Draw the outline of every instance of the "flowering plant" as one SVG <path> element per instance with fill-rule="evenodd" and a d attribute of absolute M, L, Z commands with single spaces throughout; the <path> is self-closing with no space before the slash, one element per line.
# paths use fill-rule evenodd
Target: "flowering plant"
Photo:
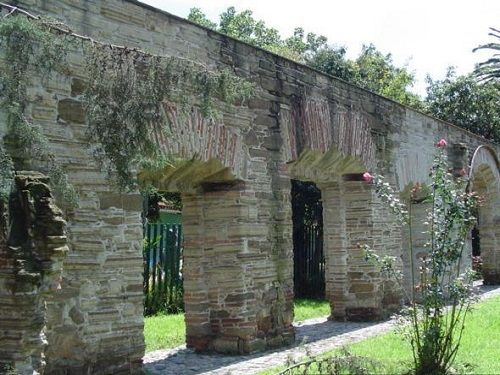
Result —
<path fill-rule="evenodd" d="M 412 285 L 408 293 L 402 285 L 402 273 L 395 271 L 394 258 L 377 256 L 368 246 L 363 245 L 367 260 L 377 263 L 383 272 L 398 281 L 409 303 L 400 317 L 402 331 L 412 346 L 415 374 L 444 374 L 449 372 L 457 353 L 464 328 L 464 320 L 471 307 L 474 295 L 472 286 L 475 274 L 470 270 L 465 270 L 462 264 L 467 236 L 476 222 L 474 215 L 478 202 L 477 194 L 465 192 L 465 180 L 461 177 L 455 178 L 448 170 L 446 150 L 447 142 L 442 138 L 436 145 L 438 149 L 430 173 L 430 190 L 422 197 L 422 185 L 416 184 L 413 188 L 408 203 L 404 204 L 397 198 L 393 189 L 380 176 L 364 173 L 363 180 L 374 185 L 377 193 L 383 202 L 387 203 L 403 224 L 408 227 L 411 276 Z M 416 201 L 430 203 L 425 223 L 427 239 L 426 248 L 427 254 L 419 259 L 418 270 L 414 267 L 414 248 L 412 236 L 412 206 Z"/>

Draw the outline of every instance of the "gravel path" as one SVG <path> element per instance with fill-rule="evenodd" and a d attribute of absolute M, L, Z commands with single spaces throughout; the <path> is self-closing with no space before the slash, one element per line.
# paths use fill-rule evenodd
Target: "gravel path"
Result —
<path fill-rule="evenodd" d="M 296 345 L 276 351 L 270 351 L 243 356 L 231 356 L 215 354 L 198 354 L 184 346 L 172 349 L 155 351 L 146 354 L 144 358 L 145 367 L 150 374 L 175 375 L 192 375 L 196 374 L 215 375 L 247 375 L 254 374 L 272 367 L 282 365 L 291 359 L 298 360 L 307 355 L 315 355 L 386 332 L 394 327 L 394 321 L 389 321 L 377 323 L 337 322 L 328 321 L 324 318 L 317 318 L 294 324 L 296 328 Z M 500 286 L 480 286 L 481 299 L 492 297 L 500 294 Z"/>

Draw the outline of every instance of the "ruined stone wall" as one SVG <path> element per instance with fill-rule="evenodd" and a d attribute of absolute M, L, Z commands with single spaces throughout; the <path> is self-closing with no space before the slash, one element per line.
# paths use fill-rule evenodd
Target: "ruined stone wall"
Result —
<path fill-rule="evenodd" d="M 8 208 L 2 203 L 0 215 L 7 219 L 0 225 L 2 240 L 0 246 L 0 372 L 5 373 L 11 370 L 16 374 L 23 374 L 43 373 L 46 363 L 45 353 L 47 345 L 47 314 L 46 303 L 60 287 L 63 260 L 68 251 L 65 228 L 66 224 L 62 217 L 62 212 L 55 206 L 46 177 L 36 172 L 18 172 L 15 178 L 15 186 L 10 198 Z"/>
<path fill-rule="evenodd" d="M 209 186 L 191 186 L 184 191 L 179 181 L 170 181 L 168 188 L 182 190 L 186 205 L 184 215 L 185 236 L 186 298 L 189 346 L 235 352 L 246 352 L 284 344 L 293 337 L 292 321 L 293 276 L 291 230 L 290 177 L 298 177 L 322 184 L 325 218 L 325 246 L 333 248 L 326 285 L 334 304 L 333 316 L 342 319 L 363 315 L 373 307 L 372 317 L 380 316 L 384 299 L 389 306 L 397 296 L 386 292 L 378 275 L 362 261 L 357 249 L 357 240 L 366 238 L 374 244 L 383 240 L 390 252 L 399 253 L 397 228 L 378 204 L 372 192 L 358 182 L 343 182 L 342 175 L 370 170 L 384 174 L 399 190 L 416 181 L 426 181 L 436 140 L 446 138 L 449 143 L 463 142 L 471 151 L 484 142 L 481 138 L 397 104 L 391 101 L 282 58 L 133 1 L 20 0 L 15 2 L 32 12 L 61 19 L 76 32 L 114 43 L 198 61 L 213 69 L 228 68 L 256 84 L 255 96 L 246 103 L 225 110 L 219 124 L 211 125 L 195 114 L 188 122 L 177 121 L 173 112 L 171 136 L 160 144 L 165 153 L 175 153 L 187 160 L 198 154 L 203 163 L 215 157 L 222 168 L 230 168 L 232 179 L 244 183 L 237 189 L 214 189 Z M 85 139 L 85 120 L 81 102 L 81 84 L 86 75 L 80 53 L 70 54 L 68 75 L 59 75 L 47 82 L 35 79 L 30 94 L 32 101 L 27 114 L 47 135 L 58 159 L 65 167 L 80 196 L 80 206 L 68 215 L 68 234 L 70 252 L 65 262 L 61 287 L 47 302 L 47 373 L 61 374 L 68 369 L 76 373 L 116 373 L 137 371 L 143 354 L 142 235 L 140 198 L 137 194 L 119 195 L 90 155 Z"/>

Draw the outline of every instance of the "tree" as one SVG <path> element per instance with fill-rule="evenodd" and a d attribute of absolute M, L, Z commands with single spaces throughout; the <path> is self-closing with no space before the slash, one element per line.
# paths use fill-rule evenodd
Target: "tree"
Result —
<path fill-rule="evenodd" d="M 348 82 L 354 82 L 356 74 L 356 67 L 354 63 L 346 58 L 347 49 L 343 47 L 328 46 L 316 52 L 312 58 L 308 60 L 308 65 L 316 69 L 324 72 L 328 74 L 342 79 Z"/>
<path fill-rule="evenodd" d="M 449 68 L 448 72 L 445 79 L 434 81 L 428 77 L 427 96 L 425 100 L 426 109 L 428 113 L 436 117 L 452 123 L 463 128 L 480 135 L 495 142 L 500 143 L 500 82 L 493 80 L 478 82 L 474 74 L 456 76 L 455 72 L 453 68 Z"/>
<path fill-rule="evenodd" d="M 363 45 L 362 50 L 359 56 L 355 61 L 356 71 L 354 82 L 360 86 L 379 94 L 385 96 L 405 105 L 410 105 L 417 108 L 421 107 L 421 101 L 417 94 L 411 93 L 410 89 L 414 83 L 414 75 L 408 71 L 406 67 L 396 67 L 393 62 L 391 53 L 383 55 L 373 44 L 368 45 Z"/>
<path fill-rule="evenodd" d="M 500 43 L 491 42 L 480 46 L 474 49 L 473 52 L 483 49 L 487 49 L 491 50 L 496 51 L 491 58 L 484 62 L 478 64 L 475 70 L 476 76 L 483 80 L 487 81 L 492 80 L 500 80 L 500 53 L 497 52 L 500 51 Z M 495 38 L 500 39 L 500 30 L 493 28 L 489 29 L 493 31 L 487 34 Z"/>
<path fill-rule="evenodd" d="M 406 105 L 416 108 L 422 108 L 422 102 L 419 96 L 411 92 L 410 89 L 414 83 L 414 75 L 408 71 L 406 67 L 398 67 L 394 65 L 391 54 L 384 54 L 378 50 L 373 44 L 363 45 L 361 53 L 356 60 L 351 61 L 346 58 L 346 47 L 327 47 L 317 51 L 314 55 L 308 62 L 309 65 L 328 74 L 332 75 Z"/>
<path fill-rule="evenodd" d="M 263 21 L 254 20 L 252 11 L 248 10 L 237 12 L 235 7 L 230 7 L 220 15 L 219 25 L 210 21 L 202 11 L 198 8 L 191 8 L 188 18 L 189 20 L 245 42 L 270 51 L 285 57 L 302 63 L 306 62 L 307 57 L 313 54 L 322 47 L 326 45 L 327 38 L 323 36 L 319 36 L 313 33 L 306 34 L 302 28 L 296 28 L 293 35 L 284 40 L 275 28 L 268 27 Z"/>
<path fill-rule="evenodd" d="M 219 25 L 211 22 L 199 8 L 192 8 L 187 19 L 243 41 L 275 53 L 298 62 L 307 64 L 311 67 L 389 98 L 403 104 L 422 109 L 422 102 L 419 96 L 409 91 L 414 82 L 414 76 L 405 66 L 399 67 L 394 65 L 391 54 L 383 54 L 372 44 L 363 46 L 362 52 L 356 60 L 350 60 L 346 58 L 346 47 L 329 46 L 327 37 L 310 32 L 306 34 L 303 28 L 299 27 L 295 28 L 293 36 L 283 39 L 276 29 L 268 27 L 264 22 L 255 20 L 250 9 L 238 13 L 234 7 L 230 7 L 220 15 Z"/>
<path fill-rule="evenodd" d="M 215 30 L 217 30 L 217 24 L 209 20 L 206 16 L 201 10 L 202 9 L 198 8 L 195 7 L 190 9 L 190 12 L 187 19 L 202 26 Z"/>

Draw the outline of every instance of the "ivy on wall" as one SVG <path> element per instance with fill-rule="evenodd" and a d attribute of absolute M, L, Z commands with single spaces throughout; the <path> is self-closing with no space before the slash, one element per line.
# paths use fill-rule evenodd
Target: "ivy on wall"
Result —
<path fill-rule="evenodd" d="M 215 120 L 222 105 L 241 103 L 252 95 L 254 85 L 227 70 L 213 71 L 202 65 L 186 59 L 156 55 L 136 49 L 101 43 L 90 38 L 73 33 L 63 24 L 31 15 L 14 7 L 8 7 L 10 12 L 0 20 L 0 49 L 2 53 L 0 61 L 0 103 L 6 116 L 7 133 L 0 145 L 0 193 L 4 198 L 9 191 L 14 169 L 33 168 L 30 161 L 37 160 L 37 166 L 48 173 L 57 196 L 68 206 L 76 206 L 77 195 L 42 131 L 26 114 L 31 103 L 28 94 L 28 87 L 37 79 L 48 79 L 54 72 L 68 76 L 67 52 L 71 49 L 80 51 L 84 57 L 88 75 L 84 91 L 84 105 L 86 116 L 89 146 L 97 160 L 105 167 L 121 190 L 136 189 L 135 169 L 141 166 L 168 162 L 168 155 L 160 155 L 158 144 L 162 138 L 168 137 L 168 118 L 164 105 L 174 106 L 179 113 L 187 114 L 194 107 L 199 107 L 207 120 Z"/>
<path fill-rule="evenodd" d="M 28 98 L 27 89 L 34 76 L 47 77 L 51 71 L 61 68 L 66 48 L 65 37 L 57 37 L 50 32 L 50 23 L 45 21 L 31 22 L 25 17 L 19 16 L 3 17 L 0 23 L 0 48 L 3 54 L 0 64 L 0 104 L 7 124 L 7 134 L 0 146 L 0 161 L 1 165 L 0 184 L 1 195 L 4 200 L 9 193 L 14 169 L 23 169 L 30 168 L 30 162 L 36 160 L 49 174 L 56 194 L 68 205 L 75 205 L 77 197 L 75 190 L 68 182 L 67 177 L 50 148 L 48 141 L 38 126 L 34 125 L 30 119 L 26 117 L 25 112 L 30 103 Z"/>
<path fill-rule="evenodd" d="M 86 51 L 87 69 L 90 78 L 85 93 L 85 106 L 87 115 L 89 139 L 95 144 L 94 155 L 113 172 L 120 187 L 124 189 L 133 188 L 135 184 L 133 166 L 140 165 L 144 167 L 154 164 L 168 162 L 165 156 L 158 153 L 158 145 L 161 141 L 162 134 L 168 136 L 168 117 L 164 106 L 174 106 L 180 114 L 186 114 L 195 106 L 199 106 L 205 119 L 214 120 L 218 115 L 217 104 L 224 103 L 236 103 L 247 98 L 252 93 L 252 86 L 228 71 L 213 73 L 188 60 L 171 57 L 148 55 L 136 50 L 111 48 L 104 46 Z"/>

